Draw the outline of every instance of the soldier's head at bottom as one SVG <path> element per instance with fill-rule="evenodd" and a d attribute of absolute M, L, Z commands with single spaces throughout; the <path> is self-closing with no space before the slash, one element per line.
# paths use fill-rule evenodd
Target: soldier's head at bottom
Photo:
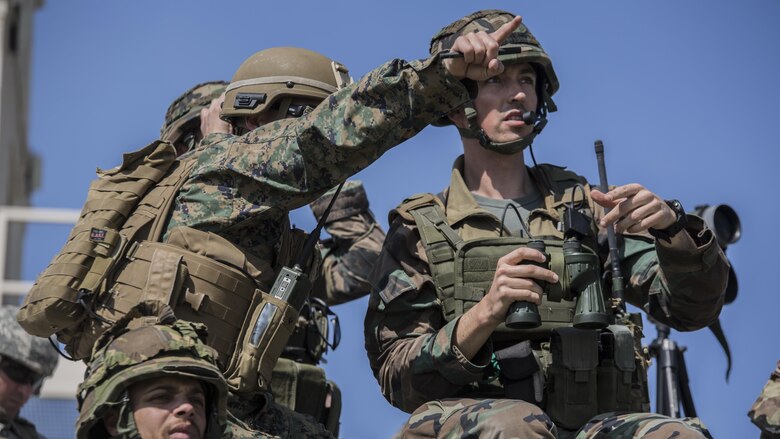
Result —
<path fill-rule="evenodd" d="M 13 422 L 18 416 L 21 409 L 31 396 L 39 391 L 44 379 L 52 374 L 57 362 L 57 353 L 46 339 L 32 336 L 23 330 L 16 320 L 16 308 L 11 306 L 1 306 L 0 311 L 0 422 L 5 423 Z"/>
<path fill-rule="evenodd" d="M 110 437 L 123 438 L 138 438 L 176 437 L 195 439 L 224 437 L 227 426 L 227 386 L 217 366 L 217 353 L 205 344 L 205 325 L 173 320 L 172 314 L 167 313 L 160 317 L 127 317 L 123 327 L 106 334 L 96 345 L 86 378 L 79 388 L 80 415 L 77 421 L 77 439 Z"/>

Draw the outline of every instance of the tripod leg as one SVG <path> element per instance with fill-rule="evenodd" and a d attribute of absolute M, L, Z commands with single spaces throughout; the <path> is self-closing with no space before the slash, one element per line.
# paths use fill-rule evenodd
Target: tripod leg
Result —
<path fill-rule="evenodd" d="M 695 417 L 697 416 L 689 384 L 689 379 L 686 365 L 684 357 L 684 351 L 678 347 L 676 350 L 678 367 L 678 375 L 679 379 L 677 384 L 680 392 L 680 397 L 684 413 L 686 417 Z"/>

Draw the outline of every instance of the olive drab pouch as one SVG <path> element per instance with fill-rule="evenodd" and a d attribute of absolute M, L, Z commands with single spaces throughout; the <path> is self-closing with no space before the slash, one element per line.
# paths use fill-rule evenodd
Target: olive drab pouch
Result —
<path fill-rule="evenodd" d="M 603 413 L 617 411 L 630 411 L 632 402 L 631 390 L 636 366 L 634 352 L 634 338 L 632 332 L 624 325 L 610 325 L 600 333 L 600 341 L 601 347 L 597 374 L 598 384 L 598 413 Z"/>
<path fill-rule="evenodd" d="M 297 362 L 286 358 L 280 358 L 273 370 L 273 377 L 271 383 L 271 388 L 275 403 L 283 405 L 299 413 L 310 415 L 327 426 L 328 410 L 328 397 L 331 392 L 331 386 L 322 368 L 314 365 Z"/>
<path fill-rule="evenodd" d="M 417 225 L 428 260 L 445 319 L 451 321 L 466 312 L 483 298 L 491 286 L 498 260 L 509 252 L 528 244 L 529 239 L 522 237 L 490 237 L 464 240 L 447 224 L 445 214 L 438 205 L 431 203 L 416 206 L 408 210 Z M 569 326 L 573 319 L 576 302 L 569 289 L 564 276 L 563 240 L 554 239 L 544 240 L 546 251 L 550 256 L 550 269 L 560 275 L 561 282 L 547 285 L 538 309 L 542 322 L 541 326 L 531 329 L 509 329 L 502 323 L 493 334 L 494 340 L 511 340 L 546 337 L 553 328 Z"/>
<path fill-rule="evenodd" d="M 285 358 L 280 358 L 273 370 L 273 377 L 270 385 L 275 402 L 297 412 L 312 416 L 329 430 L 337 438 L 341 408 L 341 391 L 332 381 L 327 380 L 324 369 L 315 365 L 302 363 Z"/>
<path fill-rule="evenodd" d="M 577 430 L 599 412 L 597 398 L 597 369 L 599 358 L 599 331 L 578 329 L 571 327 L 553 329 L 551 333 L 550 350 L 552 359 L 547 369 L 546 410 L 551 419 L 563 428 Z"/>
<path fill-rule="evenodd" d="M 105 281 L 117 263 L 121 259 L 130 239 L 126 234 L 120 232 L 124 223 L 143 197 L 165 177 L 173 165 L 177 163 L 175 150 L 171 144 L 157 141 L 138 151 L 124 155 L 122 165 L 106 171 L 98 171 L 98 179 L 92 182 L 82 211 L 64 246 L 40 275 L 26 297 L 23 305 L 18 314 L 19 324 L 32 334 L 43 338 L 63 331 L 76 334 L 75 328 L 89 316 L 91 302 L 104 286 Z"/>

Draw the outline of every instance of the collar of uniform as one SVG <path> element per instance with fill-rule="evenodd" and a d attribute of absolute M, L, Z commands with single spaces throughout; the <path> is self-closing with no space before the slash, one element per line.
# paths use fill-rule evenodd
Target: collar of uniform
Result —
<path fill-rule="evenodd" d="M 469 190 L 462 175 L 464 164 L 464 156 L 460 155 L 455 161 L 453 165 L 450 184 L 445 194 L 446 204 L 446 212 L 447 220 L 450 225 L 454 225 L 466 218 L 475 215 L 487 216 L 498 220 L 491 214 L 479 206 Z"/>

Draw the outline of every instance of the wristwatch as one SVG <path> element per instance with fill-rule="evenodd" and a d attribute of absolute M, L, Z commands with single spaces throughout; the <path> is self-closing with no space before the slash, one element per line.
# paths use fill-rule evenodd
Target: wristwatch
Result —
<path fill-rule="evenodd" d="M 687 215 L 680 201 L 676 200 L 665 200 L 665 202 L 672 210 L 676 214 L 675 222 L 670 226 L 665 229 L 661 230 L 650 228 L 647 231 L 657 240 L 664 240 L 671 243 L 671 238 L 684 229 L 687 222 Z"/>

